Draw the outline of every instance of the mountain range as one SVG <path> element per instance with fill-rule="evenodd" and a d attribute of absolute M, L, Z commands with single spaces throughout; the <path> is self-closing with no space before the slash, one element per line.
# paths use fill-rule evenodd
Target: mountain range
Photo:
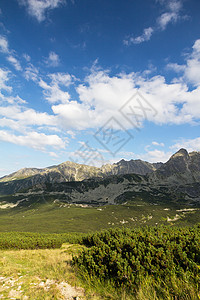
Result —
<path fill-rule="evenodd" d="M 143 200 L 153 202 L 166 201 L 178 201 L 186 202 L 193 205 L 200 202 L 200 152 L 193 152 L 189 153 L 184 149 L 180 149 L 165 163 L 150 163 L 140 160 L 132 160 L 128 161 L 122 160 L 116 163 L 104 165 L 100 168 L 75 163 L 67 161 L 59 165 L 42 169 L 30 168 L 25 168 L 18 171 L 7 176 L 0 178 L 0 201 L 8 201 L 8 195 L 12 195 L 12 203 L 19 205 L 28 205 L 37 201 L 47 200 L 68 203 L 89 204 L 93 205 L 112 204 L 123 203 L 127 201 Z"/>

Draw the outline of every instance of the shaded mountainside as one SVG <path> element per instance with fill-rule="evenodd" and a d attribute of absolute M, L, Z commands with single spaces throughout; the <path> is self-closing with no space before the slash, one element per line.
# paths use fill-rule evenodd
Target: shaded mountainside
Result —
<path fill-rule="evenodd" d="M 153 184 L 154 183 L 160 183 L 168 185 L 178 185 L 189 184 L 197 182 L 200 182 L 200 152 L 193 152 L 189 153 L 184 149 L 180 149 L 180 150 L 173 155 L 172 155 L 170 159 L 157 170 L 149 176 Z"/>
<path fill-rule="evenodd" d="M 141 175 L 145 175 L 154 171 L 161 167 L 164 164 L 162 163 L 150 163 L 145 161 L 139 160 L 135 160 L 125 161 L 123 158 L 122 160 L 112 165 L 106 165 L 101 168 L 104 174 L 109 175 L 113 175 L 130 174 L 134 173 L 135 174 Z M 109 170 L 110 167 L 110 172 Z"/>
<path fill-rule="evenodd" d="M 87 179 L 96 178 L 105 178 L 112 175 L 130 174 L 134 173 L 135 174 L 144 175 L 152 172 L 159 168 L 163 163 L 153 164 L 139 160 L 132 160 L 128 161 L 122 160 L 114 164 L 109 164 L 105 165 L 100 168 L 75 163 L 67 161 L 57 166 L 54 166 L 42 169 L 30 168 L 25 168 L 11 174 L 0 179 L 0 195 L 12 194 L 25 189 L 46 183 L 59 183 L 77 181 L 82 181 Z"/>
<path fill-rule="evenodd" d="M 123 159 L 117 163 L 111 164 L 106 164 L 100 168 L 81 164 L 76 163 L 68 161 L 56 166 L 52 166 L 47 168 L 40 169 L 34 168 L 23 168 L 18 171 L 6 176 L 0 178 L 0 182 L 9 182 L 13 180 L 18 180 L 27 178 L 32 177 L 36 175 L 49 176 L 49 179 L 52 174 L 52 181 L 60 182 L 75 181 L 79 181 L 90 178 L 97 177 L 103 177 L 111 175 L 129 174 L 133 173 L 141 175 L 145 175 L 152 172 L 156 170 L 164 164 L 160 163 L 150 163 L 145 161 L 139 160 L 134 160 L 126 161 Z M 55 180 L 54 180 L 53 176 L 56 176 Z"/>
<path fill-rule="evenodd" d="M 22 179 L 17 180 L 14 174 L 10 174 L 11 181 L 5 181 L 5 176 L 0 184 L 0 195 L 12 195 L 12 198 L 4 197 L 8 200 L 1 198 L 4 201 L 3 206 L 7 203 L 6 201 L 14 203 L 14 207 L 18 205 L 29 206 L 32 204 L 47 201 L 65 203 L 88 204 L 92 205 L 115 204 L 123 203 L 129 201 L 147 201 L 153 203 L 166 202 L 180 202 L 195 205 L 200 203 L 200 152 L 196 152 L 188 153 L 184 148 L 175 153 L 165 164 L 150 164 L 145 162 L 132 160 L 128 162 L 123 160 L 113 165 L 107 165 L 100 168 L 91 167 L 67 162 L 57 166 L 48 168 L 35 175 Z M 137 170 L 146 175 L 135 174 L 131 171 L 137 168 L 142 167 Z M 31 169 L 33 173 L 36 169 Z M 21 174 L 24 174 L 21 169 Z"/>

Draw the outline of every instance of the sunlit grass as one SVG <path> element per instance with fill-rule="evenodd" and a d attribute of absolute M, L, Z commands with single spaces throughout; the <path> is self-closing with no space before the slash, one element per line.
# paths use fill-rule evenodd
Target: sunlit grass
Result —
<path fill-rule="evenodd" d="M 51 250 L 47 249 L 43 250 L 12 250 L 0 251 L 0 287 L 0 299 L 8 299 L 9 295 L 15 295 L 19 297 L 19 294 L 22 300 L 26 295 L 30 299 L 65 299 L 61 292 L 58 285 L 62 282 L 66 282 L 73 286 L 79 285 L 75 273 L 70 265 L 71 255 L 72 252 L 77 254 L 81 250 L 83 246 L 78 245 L 69 245 L 65 244 L 61 249 L 57 249 Z"/>

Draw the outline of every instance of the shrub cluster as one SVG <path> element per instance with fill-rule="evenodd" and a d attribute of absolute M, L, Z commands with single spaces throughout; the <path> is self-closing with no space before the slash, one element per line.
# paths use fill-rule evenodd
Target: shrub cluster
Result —
<path fill-rule="evenodd" d="M 0 249 L 35 249 L 60 248 L 62 244 L 62 240 L 61 237 L 54 234 L 49 234 L 29 233 L 11 232 L 9 233 L 0 233 Z"/>
<path fill-rule="evenodd" d="M 78 243 L 81 239 L 81 234 L 72 233 L 54 234 L 31 233 L 17 232 L 1 232 L 0 235 L 0 248 L 1 250 L 12 249 L 36 249 L 59 248 L 63 245 L 62 244 L 67 242 L 70 243 Z"/>
<path fill-rule="evenodd" d="M 145 277 L 151 276 L 156 280 L 164 280 L 169 279 L 175 276 L 180 278 L 184 277 L 185 272 L 189 272 L 191 281 L 198 283 L 199 279 L 200 267 L 200 226 L 189 228 L 163 227 L 149 227 L 131 230 L 132 229 L 113 229 L 89 235 L 82 239 L 82 243 L 88 248 L 81 253 L 78 257 L 73 257 L 73 264 L 78 267 L 81 274 L 87 274 L 90 278 L 97 277 L 102 281 L 112 281 L 116 287 L 124 287 L 130 289 L 135 288 L 141 284 Z"/>

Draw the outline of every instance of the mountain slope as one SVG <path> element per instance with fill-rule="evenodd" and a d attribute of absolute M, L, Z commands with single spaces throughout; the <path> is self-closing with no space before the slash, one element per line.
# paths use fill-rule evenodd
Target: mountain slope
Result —
<path fill-rule="evenodd" d="M 23 190 L 36 185 L 40 185 L 46 182 L 52 183 L 56 183 L 76 181 L 80 181 L 92 178 L 104 178 L 113 175 L 129 174 L 136 173 L 134 174 L 144 175 L 152 172 L 162 165 L 162 163 L 154 164 L 139 160 L 133 160 L 129 161 L 121 160 L 120 162 L 113 164 L 109 164 L 105 165 L 100 168 L 75 163 L 67 161 L 57 166 L 53 166 L 46 168 L 42 169 L 30 168 L 25 168 L 11 174 L 0 179 L 0 195 L 11 194 L 16 192 L 20 190 Z"/>
<path fill-rule="evenodd" d="M 194 205 L 200 203 L 200 152 L 195 152 L 189 153 L 184 149 L 180 149 L 164 164 L 153 165 L 140 161 L 133 161 L 127 162 L 123 160 L 113 165 L 108 165 L 98 168 L 66 162 L 58 166 L 48 168 L 37 174 L 23 179 L 0 182 L 0 195 L 9 195 L 14 194 L 14 203 L 28 206 L 32 203 L 38 203 L 46 201 L 56 201 L 62 203 L 69 203 L 97 205 L 123 203 L 127 201 L 139 201 L 143 200 L 151 203 L 177 201 Z M 150 171 L 145 175 L 134 174 L 131 170 L 136 170 L 136 165 L 141 172 Z"/>
<path fill-rule="evenodd" d="M 154 182 L 159 182 L 163 184 L 171 185 L 179 185 L 195 183 L 200 181 L 200 152 L 193 152 L 189 153 L 184 149 L 180 149 L 180 150 L 173 155 L 172 155 L 170 159 L 157 170 L 153 173 L 149 175 L 151 181 Z"/>

